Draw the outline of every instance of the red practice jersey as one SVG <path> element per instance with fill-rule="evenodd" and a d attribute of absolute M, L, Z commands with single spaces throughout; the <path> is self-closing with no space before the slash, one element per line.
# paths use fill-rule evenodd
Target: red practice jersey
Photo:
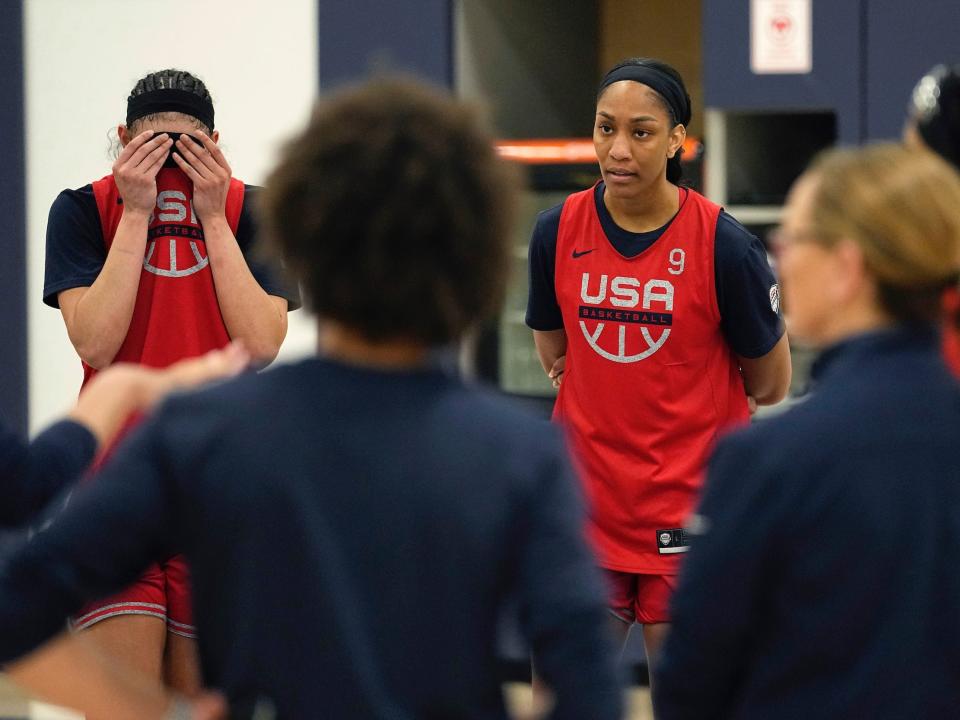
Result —
<path fill-rule="evenodd" d="M 126 337 L 114 360 L 164 367 L 184 358 L 193 357 L 226 345 L 230 339 L 222 317 L 206 252 L 203 229 L 192 207 L 192 182 L 178 168 L 162 168 L 157 175 L 157 204 L 149 223 L 147 243 L 134 310 Z M 106 247 L 109 251 L 123 212 L 123 205 L 112 174 L 92 183 Z M 226 218 L 232 231 L 236 234 L 244 197 L 244 184 L 232 178 L 226 202 Z M 84 385 L 97 371 L 84 363 Z"/>
<path fill-rule="evenodd" d="M 567 339 L 566 363 L 553 417 L 567 427 L 582 473 L 591 510 L 589 532 L 603 567 L 626 572 L 668 574 L 678 572 L 678 555 L 687 549 L 683 526 L 697 499 L 706 458 L 721 431 L 750 417 L 737 361 L 722 335 L 714 275 L 714 238 L 720 207 L 686 189 L 679 212 L 661 237 L 637 257 L 627 258 L 617 252 L 602 230 L 591 189 L 571 195 L 562 208 L 557 244 L 555 284 Z"/>

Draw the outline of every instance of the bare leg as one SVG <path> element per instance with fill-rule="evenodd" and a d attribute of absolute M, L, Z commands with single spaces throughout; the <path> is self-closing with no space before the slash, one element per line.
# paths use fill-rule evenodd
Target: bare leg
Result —
<path fill-rule="evenodd" d="M 109 656 L 119 664 L 132 669 L 157 682 L 162 680 L 162 662 L 166 630 L 166 625 L 163 619 L 146 615 L 121 615 L 98 622 L 83 632 L 105 654 Z M 111 720 L 108 718 L 97 718 L 88 716 L 87 720 Z"/>
<path fill-rule="evenodd" d="M 663 643 L 670 629 L 670 623 L 643 624 L 644 641 L 648 667 L 651 696 L 653 696 L 655 689 L 655 678 L 654 667 L 656 666 Z"/>
<path fill-rule="evenodd" d="M 201 675 L 196 640 L 174 633 L 168 632 L 166 636 L 166 644 L 163 659 L 163 678 L 166 685 L 175 690 L 187 696 L 196 696 L 202 688 Z"/>
<path fill-rule="evenodd" d="M 535 664 L 531 658 L 531 681 L 532 697 L 530 718 L 541 718 L 546 716 L 552 708 L 554 703 L 554 698 L 551 690 L 540 678 L 537 672 Z"/>
<path fill-rule="evenodd" d="M 616 616 L 611 613 L 609 625 L 611 631 L 611 635 L 619 648 L 619 657 L 622 658 L 633 624 Z"/>

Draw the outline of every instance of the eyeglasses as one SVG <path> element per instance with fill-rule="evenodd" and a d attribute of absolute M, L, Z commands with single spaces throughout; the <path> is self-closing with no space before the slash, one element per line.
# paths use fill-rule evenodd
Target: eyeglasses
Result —
<path fill-rule="evenodd" d="M 821 237 L 812 230 L 790 231 L 785 230 L 782 226 L 778 226 L 769 232 L 767 236 L 768 246 L 773 254 L 778 255 L 788 248 L 800 244 L 823 244 Z"/>

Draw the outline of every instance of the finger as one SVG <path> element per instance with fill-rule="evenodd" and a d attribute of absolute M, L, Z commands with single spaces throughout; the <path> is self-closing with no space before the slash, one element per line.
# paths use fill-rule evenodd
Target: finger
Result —
<path fill-rule="evenodd" d="M 125 146 L 122 149 L 119 157 L 123 157 L 125 154 L 132 155 L 135 151 L 154 137 L 155 131 L 153 130 L 145 130 L 136 136 Z"/>
<path fill-rule="evenodd" d="M 207 693 L 193 701 L 192 714 L 192 720 L 222 720 L 228 717 L 228 706 L 225 699 L 221 696 Z"/>
<path fill-rule="evenodd" d="M 192 147 L 188 146 L 184 139 L 185 136 L 181 136 L 177 143 L 177 152 L 191 167 L 201 178 L 208 179 L 213 177 L 214 171 L 206 165 L 202 159 Z"/>
<path fill-rule="evenodd" d="M 231 362 L 249 364 L 251 357 L 242 340 L 237 339 L 233 341 L 222 350 L 227 355 Z"/>
<path fill-rule="evenodd" d="M 750 415 L 755 414 L 758 408 L 758 404 L 755 398 L 748 395 L 747 397 L 748 407 L 748 411 Z"/>
<path fill-rule="evenodd" d="M 205 180 L 205 178 L 198 173 L 191 164 L 178 153 L 174 153 L 173 157 L 175 162 L 195 185 Z"/>
<path fill-rule="evenodd" d="M 183 148 L 184 152 L 187 153 L 192 165 L 203 174 L 212 176 L 222 170 L 216 162 L 208 150 L 203 146 L 199 145 L 184 134 L 178 142 L 178 147 Z"/>
<path fill-rule="evenodd" d="M 148 178 L 155 179 L 160 170 L 163 168 L 166 158 L 166 154 L 162 153 L 153 161 L 152 165 L 148 165 L 146 161 L 137 167 L 138 171 L 142 170 L 143 176 Z"/>
<path fill-rule="evenodd" d="M 202 356 L 193 358 L 176 363 L 163 372 L 168 389 L 187 388 L 216 379 L 230 377 L 239 373 L 248 367 L 250 358 L 243 349 L 228 346 L 222 350 L 214 350 Z"/>
<path fill-rule="evenodd" d="M 157 169 L 163 165 L 172 146 L 172 141 L 168 138 L 165 142 L 150 152 L 135 168 L 136 171 L 149 175 L 154 166 L 158 165 Z"/>
<path fill-rule="evenodd" d="M 218 144 L 214 142 L 211 138 L 201 131 L 197 131 L 197 135 L 201 140 L 204 146 L 218 165 L 231 173 L 230 167 Z"/>
<path fill-rule="evenodd" d="M 121 164 L 119 169 L 123 172 L 130 173 L 142 172 L 152 166 L 158 156 L 163 158 L 172 146 L 172 141 L 158 136 L 142 146 L 132 155 Z"/>
<path fill-rule="evenodd" d="M 565 355 L 560 355 L 554 362 L 551 367 L 550 373 L 547 374 L 552 377 L 563 372 L 565 368 Z"/>
<path fill-rule="evenodd" d="M 249 365 L 251 358 L 241 342 L 233 342 L 218 352 L 212 358 L 214 365 L 213 371 L 218 375 L 223 374 L 228 376 L 236 374 L 243 370 Z"/>
<path fill-rule="evenodd" d="M 119 160 L 124 169 L 130 169 L 138 167 L 148 156 L 159 148 L 165 145 L 169 148 L 170 144 L 170 137 L 165 133 L 160 133 L 148 141 L 142 144 L 133 152 L 124 158 L 122 152 Z"/>

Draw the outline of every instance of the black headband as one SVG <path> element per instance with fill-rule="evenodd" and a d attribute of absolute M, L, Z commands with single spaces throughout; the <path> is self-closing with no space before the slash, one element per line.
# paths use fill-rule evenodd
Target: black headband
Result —
<path fill-rule="evenodd" d="M 662 96 L 671 108 L 675 121 L 687 127 L 691 118 L 691 109 L 689 99 L 682 87 L 675 79 L 665 72 L 646 65 L 625 65 L 611 70 L 602 80 L 598 92 L 598 98 L 610 84 L 625 80 L 630 80 L 646 85 Z"/>
<path fill-rule="evenodd" d="M 126 124 L 129 128 L 135 121 L 146 116 L 162 112 L 180 112 L 196 118 L 212 132 L 214 128 L 214 111 L 212 103 L 209 99 L 205 99 L 192 92 L 178 89 L 158 89 L 145 92 L 139 95 L 128 97 Z"/>

